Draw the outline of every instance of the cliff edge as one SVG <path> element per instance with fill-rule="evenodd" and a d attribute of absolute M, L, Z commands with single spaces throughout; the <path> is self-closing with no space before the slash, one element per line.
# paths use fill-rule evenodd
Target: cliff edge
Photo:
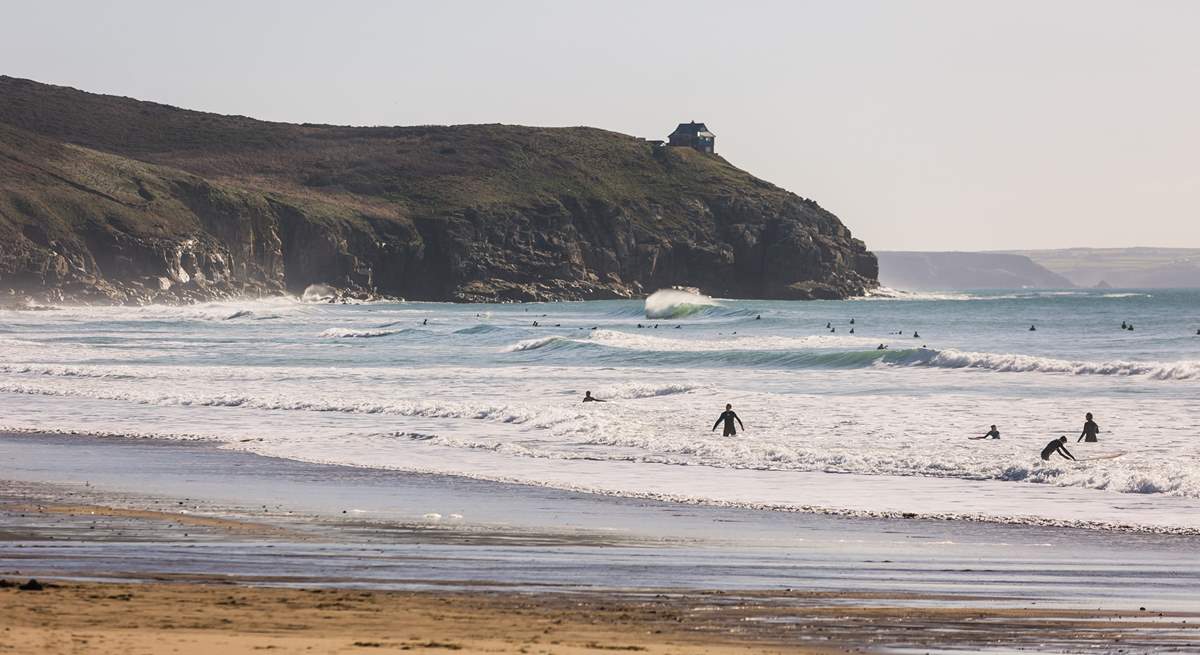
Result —
<path fill-rule="evenodd" d="M 416 300 L 489 301 L 618 298 L 678 285 L 725 297 L 800 299 L 857 296 L 877 284 L 877 260 L 834 215 L 807 200 L 738 169 L 718 156 L 592 128 L 544 128 L 498 125 L 363 127 L 275 123 L 193 111 L 0 76 L 0 291 L 12 297 L 107 303 L 179 302 L 251 294 L 300 293 L 311 284 L 328 284 L 349 294 L 398 296 Z"/>

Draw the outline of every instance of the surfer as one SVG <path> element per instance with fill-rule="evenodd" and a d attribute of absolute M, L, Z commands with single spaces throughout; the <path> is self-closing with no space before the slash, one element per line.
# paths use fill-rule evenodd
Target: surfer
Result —
<path fill-rule="evenodd" d="M 1098 433 L 1100 430 L 1098 426 L 1093 420 L 1093 416 L 1091 413 L 1087 413 L 1085 417 L 1085 422 L 1080 436 L 1077 441 L 1098 442 Z"/>
<path fill-rule="evenodd" d="M 422 324 L 423 326 L 427 326 L 428 324 L 428 320 L 427 318 L 423 320 Z"/>
<path fill-rule="evenodd" d="M 755 320 L 761 320 L 761 314 L 757 314 Z M 1199 331 L 1198 333 L 1200 333 Z"/>
<path fill-rule="evenodd" d="M 849 320 L 849 324 L 853 325 L 855 324 L 855 320 L 856 319 L 852 318 Z"/>
<path fill-rule="evenodd" d="M 1123 330 L 1127 329 L 1127 325 L 1126 321 L 1122 321 L 1121 328 Z"/>
<path fill-rule="evenodd" d="M 876 350 L 885 350 L 888 348 L 887 345 L 880 343 L 882 344 L 879 344 Z"/>
<path fill-rule="evenodd" d="M 732 404 L 727 404 L 724 412 L 719 417 L 715 423 L 711 431 L 715 431 L 718 426 L 724 423 L 723 436 L 735 436 L 737 432 L 734 424 L 735 420 L 739 426 L 744 430 L 745 428 L 737 414 L 732 409 Z"/>
<path fill-rule="evenodd" d="M 985 435 L 977 437 L 970 437 L 970 439 L 1000 439 L 1000 434 L 998 430 L 996 425 L 990 425 L 990 431 L 985 434 Z"/>
<path fill-rule="evenodd" d="M 1051 456 L 1057 452 L 1066 459 L 1075 460 L 1077 459 L 1066 449 L 1065 444 L 1068 440 L 1066 436 L 1063 436 L 1058 439 L 1053 440 L 1041 451 L 1041 459 L 1048 461 Z"/>
<path fill-rule="evenodd" d="M 849 332 L 850 334 L 854 334 L 855 333 L 855 329 L 854 328 L 850 328 Z"/>
<path fill-rule="evenodd" d="M 828 329 L 832 328 L 831 322 L 827 322 L 826 328 Z"/>
<path fill-rule="evenodd" d="M 1029 331 L 1036 331 L 1036 327 L 1035 325 L 1031 325 L 1029 329 Z"/>
<path fill-rule="evenodd" d="M 913 338 L 920 338 L 920 336 L 918 332 L 914 331 L 913 336 Z"/>
<path fill-rule="evenodd" d="M 593 397 L 590 391 L 585 391 L 585 396 L 581 402 L 608 402 L 603 400 Z"/>

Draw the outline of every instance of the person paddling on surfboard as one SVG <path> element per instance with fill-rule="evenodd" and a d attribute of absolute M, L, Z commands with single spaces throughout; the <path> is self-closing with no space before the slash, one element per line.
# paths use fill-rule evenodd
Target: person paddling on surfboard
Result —
<path fill-rule="evenodd" d="M 1098 442 L 1098 433 L 1100 430 L 1098 426 L 1093 420 L 1093 416 L 1091 413 L 1087 413 L 1085 419 L 1085 423 L 1079 439 L 1076 441 Z"/>
<path fill-rule="evenodd" d="M 735 420 L 744 431 L 745 428 L 737 414 L 732 409 L 732 404 L 727 404 L 724 412 L 719 416 L 711 431 L 715 431 L 718 426 L 723 422 L 724 426 L 723 436 L 736 436 L 737 431 L 734 425 Z"/>
<path fill-rule="evenodd" d="M 998 430 L 996 425 L 990 425 L 990 431 L 985 434 L 985 435 L 977 437 L 970 437 L 970 439 L 976 439 L 974 440 L 985 439 L 1000 439 L 1000 433 Z"/>
<path fill-rule="evenodd" d="M 1065 444 L 1068 440 L 1066 436 L 1063 436 L 1058 439 L 1053 440 L 1041 451 L 1041 459 L 1048 461 L 1052 455 L 1056 452 L 1065 458 L 1075 461 L 1077 459 L 1066 449 Z"/>

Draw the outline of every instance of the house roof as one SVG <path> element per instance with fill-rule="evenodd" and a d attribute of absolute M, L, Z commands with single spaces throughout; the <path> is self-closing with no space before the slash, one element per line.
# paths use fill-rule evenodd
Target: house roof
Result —
<path fill-rule="evenodd" d="M 687 123 L 680 123 L 676 129 L 672 134 L 680 134 L 707 137 L 716 137 L 713 133 L 709 132 L 708 129 L 704 123 L 697 123 L 693 121 Z"/>

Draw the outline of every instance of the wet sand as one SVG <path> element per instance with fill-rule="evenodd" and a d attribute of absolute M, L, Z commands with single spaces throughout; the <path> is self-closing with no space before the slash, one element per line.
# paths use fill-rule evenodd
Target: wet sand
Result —
<path fill-rule="evenodd" d="M 247 653 L 264 651 L 322 653 L 357 652 L 444 651 L 504 653 L 575 653 L 613 651 L 660 653 L 816 653 L 897 648 L 924 652 L 930 649 L 1081 650 L 1192 650 L 1200 646 L 1194 615 L 1013 609 L 915 608 L 891 604 L 887 597 L 801 593 L 739 594 L 708 592 L 665 594 L 606 592 L 547 594 L 445 591 L 399 592 L 340 589 L 280 589 L 227 584 L 63 584 L 36 591 L 0 589 L 0 603 L 5 609 L 5 627 L 0 632 L 0 652 L 88 653 Z"/>
<path fill-rule="evenodd" d="M 1200 651 L 1200 606 L 1194 592 L 1200 579 L 1196 538 L 947 522 L 849 519 L 642 502 L 432 476 L 408 476 L 275 460 L 193 444 L 0 434 L 9 480 L 0 479 L 0 577 L 15 583 L 35 577 L 57 585 L 38 592 L 0 588 L 0 652 L 192 653 L 436 651 L 550 653 L 618 651 L 675 652 L 971 652 L 981 651 L 1127 652 Z M 472 507 L 489 520 L 451 519 L 454 507 Z"/>

